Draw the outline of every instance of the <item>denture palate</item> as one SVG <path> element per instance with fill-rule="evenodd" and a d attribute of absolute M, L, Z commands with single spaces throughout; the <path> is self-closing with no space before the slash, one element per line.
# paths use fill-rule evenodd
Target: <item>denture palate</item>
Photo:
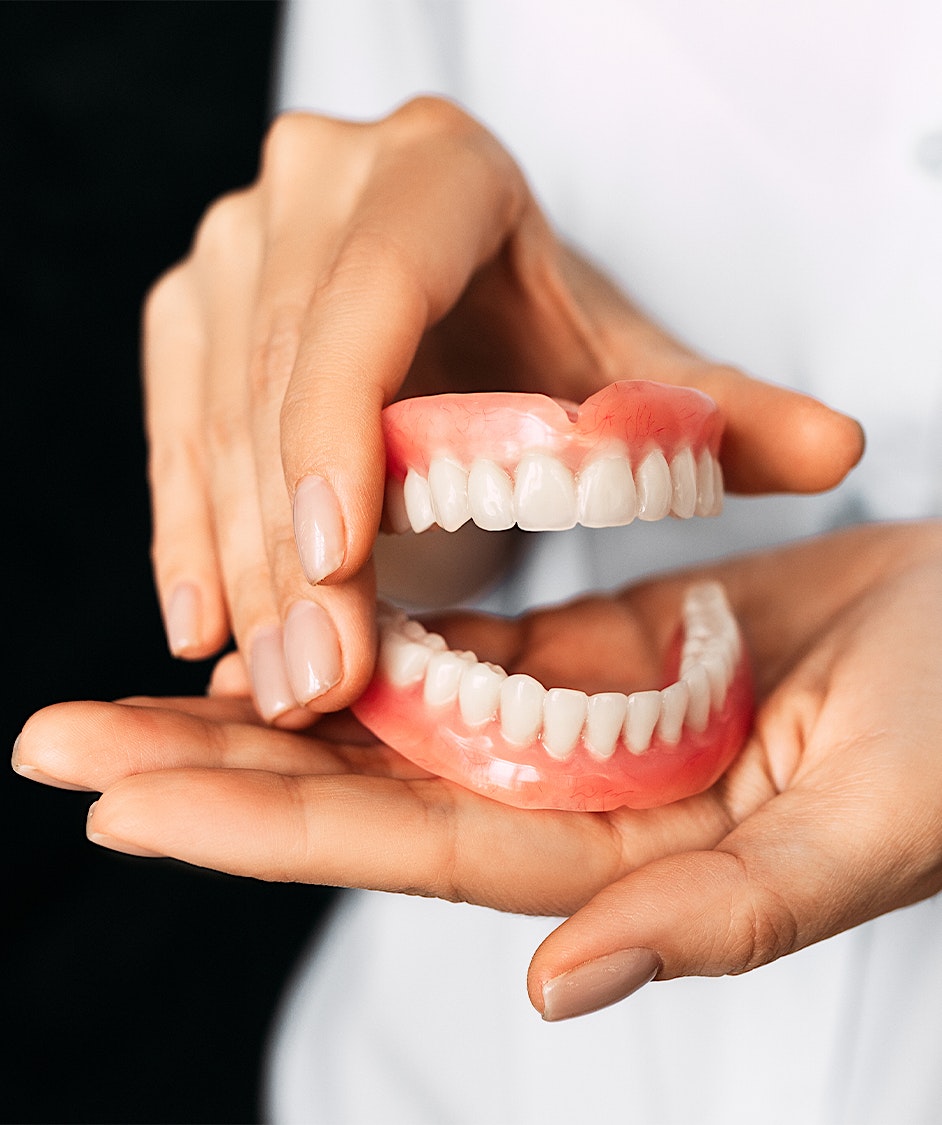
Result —
<path fill-rule="evenodd" d="M 511 745 L 541 751 L 558 762 L 570 758 L 581 744 L 594 759 L 604 762 L 619 750 L 635 755 L 645 755 L 656 738 L 661 745 L 677 745 L 685 728 L 700 734 L 706 729 L 712 712 L 721 712 L 742 653 L 739 631 L 721 586 L 703 582 L 687 590 L 682 611 L 682 639 L 678 678 L 662 689 L 624 693 L 612 691 L 592 694 L 563 687 L 548 687 L 527 674 L 510 674 L 495 664 L 479 661 L 474 653 L 451 650 L 443 637 L 402 613 L 385 607 L 380 616 L 379 671 L 393 689 L 420 691 L 431 721 L 435 712 L 456 707 L 463 723 L 471 729 L 497 724 L 501 739 Z"/>
<path fill-rule="evenodd" d="M 485 530 L 504 530 L 515 525 L 529 531 L 626 525 L 636 518 L 646 521 L 716 515 L 722 510 L 723 486 L 718 454 L 720 426 L 714 404 L 698 391 L 630 380 L 607 387 L 580 407 L 538 395 L 487 394 L 434 396 L 393 404 L 383 412 L 387 450 L 385 525 L 394 532 L 421 532 L 434 525 L 453 532 L 469 520 Z"/>

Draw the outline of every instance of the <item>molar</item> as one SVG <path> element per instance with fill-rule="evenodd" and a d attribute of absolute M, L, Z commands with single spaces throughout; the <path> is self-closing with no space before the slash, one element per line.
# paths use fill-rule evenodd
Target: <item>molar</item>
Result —
<path fill-rule="evenodd" d="M 502 734 L 508 741 L 518 745 L 528 745 L 536 739 L 541 729 L 543 714 L 543 703 L 546 693 L 542 685 L 532 677 L 519 673 L 508 676 L 500 686 L 500 717 Z"/>
<path fill-rule="evenodd" d="M 635 478 L 638 501 L 638 515 L 641 520 L 654 521 L 664 518 L 670 511 L 673 489 L 669 467 L 663 453 L 658 449 L 654 449 L 644 459 L 636 471 Z"/>
<path fill-rule="evenodd" d="M 703 732 L 708 724 L 711 705 L 711 686 L 706 670 L 701 663 L 696 663 L 681 677 L 688 690 L 688 703 L 685 722 L 695 732 Z"/>
<path fill-rule="evenodd" d="M 633 693 L 627 697 L 626 714 L 624 729 L 624 740 L 633 754 L 641 754 L 648 750 L 653 734 L 661 713 L 661 693 L 657 691 L 644 691 Z"/>
<path fill-rule="evenodd" d="M 468 471 L 455 461 L 447 458 L 435 458 L 429 466 L 428 485 L 436 522 L 448 532 L 455 531 L 470 519 L 468 488 Z"/>
<path fill-rule="evenodd" d="M 638 506 L 635 485 L 629 462 L 625 457 L 610 456 L 595 459 L 583 466 L 578 475 L 577 496 L 578 523 L 586 527 L 606 527 L 627 525 L 637 516 Z"/>
<path fill-rule="evenodd" d="M 517 523 L 523 530 L 566 530 L 576 525 L 576 490 L 573 475 L 559 460 L 541 452 L 531 451 L 524 454 L 518 463 L 515 474 L 514 503 Z"/>
<path fill-rule="evenodd" d="M 506 471 L 494 462 L 486 459 L 477 459 L 473 463 L 468 476 L 468 502 L 471 518 L 477 526 L 490 531 L 506 530 L 514 525 L 515 519 L 512 482 Z"/>
<path fill-rule="evenodd" d="M 379 666 L 386 676 L 396 687 L 406 687 L 419 682 L 423 679 L 432 654 L 430 649 L 423 644 L 410 640 L 398 632 L 388 632 L 383 636 L 379 653 Z"/>
<path fill-rule="evenodd" d="M 457 699 L 461 678 L 470 663 L 478 663 L 473 653 L 461 653 L 449 650 L 430 654 L 424 685 L 424 701 L 431 706 L 443 706 Z"/>
<path fill-rule="evenodd" d="M 410 525 L 414 532 L 420 533 L 428 529 L 435 521 L 435 513 L 433 508 L 430 490 L 427 480 L 414 470 L 409 469 L 405 478 L 403 488 L 405 508 Z"/>
<path fill-rule="evenodd" d="M 697 499 L 697 471 L 696 464 L 692 451 L 689 447 L 685 447 L 672 458 L 670 465 L 672 488 L 671 511 L 677 518 L 687 519 L 695 514 Z"/>
<path fill-rule="evenodd" d="M 554 688 L 547 691 L 543 704 L 543 747 L 549 755 L 558 760 L 563 760 L 570 756 L 579 740 L 586 719 L 588 700 L 586 693 L 572 689 Z"/>
<path fill-rule="evenodd" d="M 591 695 L 588 700 L 584 742 L 590 753 L 599 758 L 604 759 L 611 757 L 626 720 L 628 697 L 620 692 L 605 692 Z"/>
<path fill-rule="evenodd" d="M 498 666 L 490 663 L 479 662 L 467 667 L 462 674 L 458 692 L 459 707 L 462 718 L 469 726 L 481 726 L 496 716 L 500 703 L 501 686 L 507 678 L 506 672 Z"/>

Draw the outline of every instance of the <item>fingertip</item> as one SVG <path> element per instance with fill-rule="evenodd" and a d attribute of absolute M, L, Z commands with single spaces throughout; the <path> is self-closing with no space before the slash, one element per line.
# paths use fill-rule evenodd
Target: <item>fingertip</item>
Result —
<path fill-rule="evenodd" d="M 208 597 L 197 583 L 189 580 L 175 582 L 163 603 L 163 618 L 166 637 L 171 654 L 179 659 L 194 660 L 204 659 L 219 650 L 226 641 L 228 633 L 224 612 L 221 608 L 218 598 Z"/>

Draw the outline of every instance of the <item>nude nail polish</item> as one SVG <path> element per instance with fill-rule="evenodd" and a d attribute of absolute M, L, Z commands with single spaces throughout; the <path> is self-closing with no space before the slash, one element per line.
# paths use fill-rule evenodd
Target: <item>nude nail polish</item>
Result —
<path fill-rule="evenodd" d="M 311 475 L 301 481 L 295 495 L 293 510 L 294 531 L 302 568 L 308 581 L 314 585 L 334 572 L 343 562 L 345 550 L 345 530 L 339 503 L 330 484 L 321 476 Z"/>
<path fill-rule="evenodd" d="M 250 668 L 253 690 L 258 711 L 266 721 L 270 721 L 298 706 L 290 685 L 285 657 L 283 632 L 279 626 L 262 629 L 256 636 L 251 647 Z"/>
<path fill-rule="evenodd" d="M 178 656 L 200 644 L 200 619 L 201 601 L 199 589 L 192 583 L 185 582 L 177 585 L 172 592 L 166 604 L 165 613 L 165 628 L 170 650 L 173 655 Z"/>
<path fill-rule="evenodd" d="M 542 992 L 544 1005 L 543 1016 L 544 1021 L 559 1021 L 593 1012 L 624 999 L 651 981 L 660 969 L 660 959 L 653 951 L 646 949 L 630 949 L 613 953 L 585 963 L 558 975 L 544 983 Z"/>
<path fill-rule="evenodd" d="M 288 678 L 294 696 L 300 703 L 306 703 L 325 693 L 341 679 L 342 669 L 339 639 L 330 616 L 319 606 L 310 602 L 297 602 L 290 608 L 284 629 L 284 647 Z"/>

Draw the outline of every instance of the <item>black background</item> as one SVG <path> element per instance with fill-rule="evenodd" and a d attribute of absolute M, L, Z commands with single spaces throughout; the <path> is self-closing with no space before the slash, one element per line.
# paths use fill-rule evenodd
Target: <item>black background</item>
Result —
<path fill-rule="evenodd" d="M 178 2 L 56 3 L 19 0 L 0 4 L 0 99 L 6 124 L 0 142 L 0 251 L 3 392 L 4 744 L 9 747 L 29 713 L 57 700 L 203 691 L 210 666 L 178 663 L 167 655 L 149 569 L 149 520 L 138 370 L 138 317 L 143 294 L 157 275 L 184 253 L 199 215 L 213 198 L 252 179 L 269 112 L 272 52 L 280 11 L 273 3 Z M 285 976 L 331 894 L 317 888 L 266 885 L 200 871 L 164 860 L 137 860 L 92 847 L 83 837 L 88 796 L 37 786 L 6 771 L 3 775 L 3 1025 L 7 1033 L 0 1071 L 0 1114 L 5 1122 L 237 1122 L 258 1120 L 259 1067 L 272 1011 Z"/>

